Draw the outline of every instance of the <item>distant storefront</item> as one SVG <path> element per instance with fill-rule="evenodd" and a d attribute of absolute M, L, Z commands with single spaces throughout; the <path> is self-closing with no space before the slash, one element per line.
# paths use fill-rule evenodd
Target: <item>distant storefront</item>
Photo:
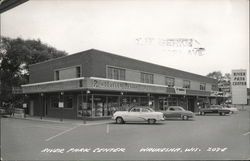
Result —
<path fill-rule="evenodd" d="M 32 65 L 30 67 L 30 84 L 22 85 L 22 91 L 25 96 L 25 100 L 28 105 L 27 113 L 31 115 L 54 117 L 60 117 L 62 114 L 64 118 L 78 118 L 85 116 L 90 118 L 109 117 L 117 110 L 126 110 L 134 106 L 150 106 L 156 110 L 164 110 L 169 106 L 178 105 L 183 107 L 188 110 L 196 111 L 200 108 L 204 108 L 210 104 L 214 104 L 218 103 L 219 98 L 224 98 L 215 93 L 218 91 L 217 80 L 199 75 L 178 70 L 120 56 L 97 50 L 92 49 L 83 52 Z"/>

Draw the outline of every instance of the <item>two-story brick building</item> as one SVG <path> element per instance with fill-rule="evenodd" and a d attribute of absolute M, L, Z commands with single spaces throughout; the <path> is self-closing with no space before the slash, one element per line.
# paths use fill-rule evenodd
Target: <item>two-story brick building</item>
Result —
<path fill-rule="evenodd" d="M 174 105 L 179 105 L 191 111 L 197 111 L 199 106 L 205 106 L 211 103 L 215 105 L 217 96 L 213 93 L 218 90 L 217 84 L 217 80 L 203 76 L 179 70 L 137 60 L 93 49 L 55 59 L 31 65 L 30 67 L 30 83 L 22 86 L 23 92 L 26 96 L 25 100 L 28 104 L 28 113 L 31 115 L 54 117 L 60 117 L 61 111 L 64 118 L 77 118 L 82 116 L 82 110 L 85 115 L 92 118 L 101 117 L 110 117 L 115 110 L 125 110 L 136 105 L 144 106 L 149 105 L 156 110 L 164 110 L 167 106 Z"/>

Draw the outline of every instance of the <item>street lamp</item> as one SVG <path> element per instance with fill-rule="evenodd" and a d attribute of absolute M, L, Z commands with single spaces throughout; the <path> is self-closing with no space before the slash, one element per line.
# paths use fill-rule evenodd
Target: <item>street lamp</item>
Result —
<path fill-rule="evenodd" d="M 43 109 L 43 98 L 44 94 L 43 93 L 39 94 L 41 95 L 41 107 L 40 114 L 40 118 L 42 121 Z"/>
<path fill-rule="evenodd" d="M 24 118 L 26 118 L 26 114 L 27 104 L 27 97 L 28 97 L 26 93 L 24 96 L 24 99 L 23 107 L 24 111 Z"/>
<path fill-rule="evenodd" d="M 61 108 L 60 112 L 61 110 L 61 113 L 60 121 L 63 121 L 63 111 L 64 103 L 64 99 L 63 95 L 64 97 L 64 92 L 62 92 L 60 93 L 60 97 L 59 102 L 60 100 L 59 104 L 59 108 Z"/>
<path fill-rule="evenodd" d="M 147 93 L 148 99 L 148 105 L 151 106 L 150 97 L 150 93 Z"/>
<path fill-rule="evenodd" d="M 85 111 L 87 116 L 88 101 L 88 94 L 90 94 L 90 90 L 86 90 L 86 105 L 85 109 L 84 106 L 82 106 L 83 119 L 83 123 L 86 124 L 86 118 L 84 113 Z M 83 103 L 81 104 L 83 105 Z"/>

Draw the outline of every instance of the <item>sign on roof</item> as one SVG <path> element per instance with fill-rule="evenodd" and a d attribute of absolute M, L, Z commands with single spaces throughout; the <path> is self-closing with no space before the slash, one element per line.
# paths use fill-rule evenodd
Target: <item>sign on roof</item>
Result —
<path fill-rule="evenodd" d="M 232 96 L 232 104 L 247 104 L 247 79 L 246 75 L 247 71 L 245 69 L 242 69 L 238 70 L 232 70 L 231 80 Z"/>

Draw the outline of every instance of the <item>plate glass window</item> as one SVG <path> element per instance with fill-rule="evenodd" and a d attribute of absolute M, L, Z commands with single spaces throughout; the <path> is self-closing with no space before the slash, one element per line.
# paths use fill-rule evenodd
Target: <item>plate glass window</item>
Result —
<path fill-rule="evenodd" d="M 200 83 L 200 90 L 205 91 L 206 89 L 206 84 L 204 83 Z"/>
<path fill-rule="evenodd" d="M 174 87 L 175 85 L 175 79 L 173 78 L 167 77 L 165 78 L 166 82 L 166 85 L 169 87 Z"/>
<path fill-rule="evenodd" d="M 142 72 L 141 75 L 141 81 L 142 83 L 146 83 L 153 84 L 153 74 L 145 73 Z"/>
<path fill-rule="evenodd" d="M 112 67 L 108 67 L 107 73 L 108 72 L 107 74 L 109 79 L 121 80 L 125 80 L 125 69 L 118 68 Z"/>
<path fill-rule="evenodd" d="M 191 89 L 190 88 L 190 81 L 188 80 L 184 80 L 183 83 L 183 88 Z"/>

